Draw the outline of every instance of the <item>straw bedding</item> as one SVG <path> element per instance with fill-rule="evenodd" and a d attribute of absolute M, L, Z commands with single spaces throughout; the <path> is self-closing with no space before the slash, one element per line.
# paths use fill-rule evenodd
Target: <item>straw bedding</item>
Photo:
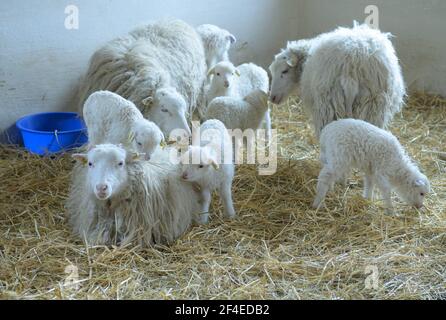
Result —
<path fill-rule="evenodd" d="M 445 158 L 446 132 L 446 99 L 417 93 L 411 97 L 406 108 L 393 122 L 391 131 L 397 135 L 431 180 L 433 191 L 422 210 L 418 211 L 398 202 L 395 215 L 386 215 L 379 200 L 371 203 L 361 198 L 361 180 L 359 175 L 352 175 L 347 189 L 338 186 L 329 194 L 324 207 L 318 211 L 310 209 L 319 169 L 317 144 L 298 100 L 293 98 L 285 105 L 273 109 L 274 126 L 279 132 L 279 161 L 277 174 L 270 176 L 257 176 L 257 167 L 248 165 L 238 166 L 233 188 L 235 205 L 240 218 L 232 221 L 224 220 L 218 200 L 214 202 L 210 225 L 196 226 L 171 246 L 142 250 L 133 247 L 117 248 L 98 247 L 86 248 L 81 241 L 72 235 L 67 225 L 63 206 L 67 195 L 69 177 L 73 162 L 68 154 L 52 158 L 40 158 L 6 146 L 0 147 L 0 298 L 7 299 L 180 299 L 212 299 L 347 299 L 354 298 L 415 299 L 446 299 L 446 165 Z M 366 286 L 366 266 L 378 270 L 376 287 L 372 288 Z M 69 280 L 72 276 L 79 281 L 73 285 Z"/>

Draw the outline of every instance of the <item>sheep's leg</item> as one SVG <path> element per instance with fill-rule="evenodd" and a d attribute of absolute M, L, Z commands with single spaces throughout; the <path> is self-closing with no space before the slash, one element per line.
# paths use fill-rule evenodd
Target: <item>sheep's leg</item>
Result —
<path fill-rule="evenodd" d="M 222 202 L 225 215 L 230 218 L 233 218 L 236 214 L 233 204 L 231 187 L 231 183 L 226 182 L 221 185 L 219 189 L 220 197 Z"/>
<path fill-rule="evenodd" d="M 324 166 L 321 171 L 318 178 L 317 189 L 317 191 L 315 199 L 313 203 L 313 208 L 318 208 L 321 203 L 324 199 L 326 195 L 326 194 L 330 188 L 334 183 L 335 179 L 335 176 L 327 166 Z"/>
<path fill-rule="evenodd" d="M 393 213 L 393 207 L 391 197 L 391 187 L 389 183 L 386 178 L 381 177 L 377 177 L 373 180 L 375 180 L 376 184 L 380 191 L 382 195 L 384 203 L 387 213 Z"/>
<path fill-rule="evenodd" d="M 203 188 L 201 192 L 201 212 L 199 220 L 199 223 L 203 224 L 207 224 L 208 223 L 209 215 L 209 211 L 211 200 L 211 193 L 209 189 Z"/>
<path fill-rule="evenodd" d="M 364 177 L 364 187 L 363 196 L 365 199 L 372 200 L 373 198 L 373 190 L 374 186 L 373 183 L 373 179 L 371 175 L 367 174 Z"/>

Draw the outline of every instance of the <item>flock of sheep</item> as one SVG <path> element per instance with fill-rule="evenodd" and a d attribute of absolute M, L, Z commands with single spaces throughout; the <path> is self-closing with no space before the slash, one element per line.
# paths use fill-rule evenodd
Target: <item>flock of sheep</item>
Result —
<path fill-rule="evenodd" d="M 392 210 L 391 193 L 393 189 L 410 205 L 421 207 L 425 196 L 429 191 L 429 181 L 411 160 L 395 137 L 385 129 L 404 103 L 405 88 L 398 60 L 388 35 L 364 25 L 355 25 L 351 28 L 340 28 L 312 39 L 289 42 L 286 49 L 277 54 L 270 67 L 272 79 L 271 90 L 267 72 L 252 62 L 235 67 L 228 59 L 228 50 L 237 40 L 230 32 L 213 25 L 204 25 L 194 28 L 181 20 L 165 20 L 146 25 L 108 43 L 94 54 L 77 96 L 78 106 L 88 128 L 89 143 L 84 152 L 72 155 L 78 161 L 73 170 L 70 192 L 66 205 L 70 223 L 75 233 L 90 244 L 126 244 L 130 242 L 144 246 L 160 243 L 170 243 L 183 234 L 193 222 L 207 223 L 212 192 L 218 191 L 227 218 L 235 216 L 231 187 L 235 169 L 233 157 L 234 147 L 227 129 L 266 129 L 268 141 L 271 136 L 271 121 L 268 100 L 278 105 L 298 90 L 320 143 L 322 169 L 319 175 L 313 208 L 319 207 L 327 192 L 335 182 L 345 182 L 352 168 L 364 173 L 364 197 L 372 199 L 374 185 L 381 192 L 386 208 Z M 177 131 L 184 142 L 189 142 L 193 116 L 201 120 L 199 139 L 178 152 L 178 146 L 168 145 L 172 132 Z M 172 149 L 178 157 L 172 162 Z"/>

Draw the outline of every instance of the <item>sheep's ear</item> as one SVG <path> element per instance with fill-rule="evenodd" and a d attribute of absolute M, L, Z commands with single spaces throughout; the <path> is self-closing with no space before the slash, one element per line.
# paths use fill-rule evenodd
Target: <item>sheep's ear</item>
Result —
<path fill-rule="evenodd" d="M 142 99 L 142 104 L 145 106 L 151 106 L 153 103 L 153 97 L 150 96 L 148 97 L 143 100 Z"/>
<path fill-rule="evenodd" d="M 73 158 L 79 163 L 83 164 L 83 165 L 87 164 L 88 160 L 88 158 L 87 154 L 73 154 L 72 157 Z"/>
<path fill-rule="evenodd" d="M 231 34 L 229 36 L 228 34 L 228 39 L 230 42 L 232 44 L 236 43 L 237 40 L 235 36 Z"/>
<path fill-rule="evenodd" d="M 240 76 L 241 75 L 239 70 L 237 69 L 236 68 L 235 73 L 239 78 Z"/>
<path fill-rule="evenodd" d="M 213 67 L 211 68 L 210 68 L 207 74 L 207 76 L 213 75 L 215 71 L 215 68 Z"/>
<path fill-rule="evenodd" d="M 426 185 L 425 181 L 422 180 L 422 179 L 418 179 L 414 181 L 414 186 L 417 187 L 423 186 Z"/>
<path fill-rule="evenodd" d="M 144 158 L 146 154 L 144 153 L 132 152 L 128 152 L 127 155 L 127 162 L 130 163 L 140 160 Z"/>

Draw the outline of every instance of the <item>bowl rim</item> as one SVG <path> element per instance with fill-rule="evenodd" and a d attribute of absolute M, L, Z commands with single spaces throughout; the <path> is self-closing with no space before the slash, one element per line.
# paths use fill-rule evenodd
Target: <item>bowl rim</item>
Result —
<path fill-rule="evenodd" d="M 20 118 L 16 121 L 16 125 L 17 127 L 20 131 L 24 131 L 32 133 L 49 134 L 54 134 L 54 131 L 47 131 L 35 130 L 27 128 L 23 126 L 22 122 L 33 116 L 46 115 L 56 114 L 61 115 L 73 115 L 79 117 L 79 119 L 81 119 L 80 115 L 78 113 L 74 112 L 43 112 L 41 113 L 36 113 L 27 115 Z M 57 134 L 63 134 L 81 132 L 88 130 L 85 126 L 84 128 L 65 131 L 58 131 Z"/>

